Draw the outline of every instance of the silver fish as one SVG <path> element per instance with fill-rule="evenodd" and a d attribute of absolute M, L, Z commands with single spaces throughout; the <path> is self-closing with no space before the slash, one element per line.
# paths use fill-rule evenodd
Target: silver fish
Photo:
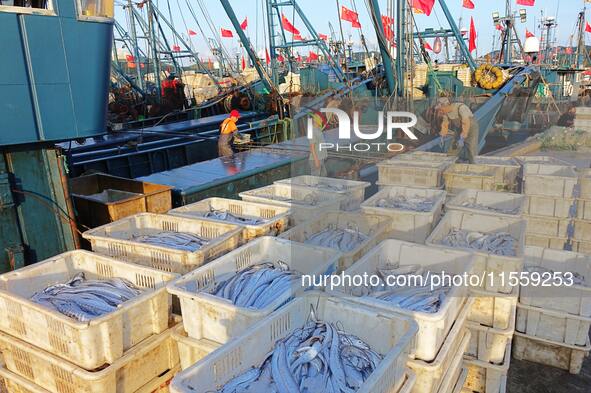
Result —
<path fill-rule="evenodd" d="M 114 311 L 123 303 L 141 294 L 141 290 L 129 281 L 119 278 L 104 280 L 86 280 L 84 272 L 80 272 L 66 282 L 52 285 L 32 295 L 31 300 L 46 307 L 56 310 L 65 315 L 82 322 L 88 321 Z"/>

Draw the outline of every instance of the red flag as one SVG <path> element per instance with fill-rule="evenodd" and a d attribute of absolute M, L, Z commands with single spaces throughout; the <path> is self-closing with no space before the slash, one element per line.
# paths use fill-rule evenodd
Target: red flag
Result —
<path fill-rule="evenodd" d="M 277 60 L 280 62 L 284 62 L 284 58 L 280 53 L 277 57 Z"/>
<path fill-rule="evenodd" d="M 384 25 L 392 25 L 394 23 L 394 19 L 388 16 L 384 15 L 381 16 L 383 26 Z"/>
<path fill-rule="evenodd" d="M 473 17 L 471 17 L 470 29 L 469 44 L 469 52 L 471 52 L 476 49 L 476 43 L 477 33 L 476 31 Z"/>
<path fill-rule="evenodd" d="M 267 65 L 269 65 L 271 61 L 270 56 L 268 50 L 269 49 L 265 49 L 265 60 Z"/>
<path fill-rule="evenodd" d="M 475 7 L 474 3 L 470 0 L 463 0 L 463 7 L 469 9 L 474 9 Z"/>
<path fill-rule="evenodd" d="M 532 33 L 526 28 L 526 32 L 525 33 L 526 39 L 529 38 L 535 37 L 536 36 Z"/>
<path fill-rule="evenodd" d="M 385 36 L 388 41 L 393 41 L 394 39 L 394 34 L 393 29 L 390 25 L 385 24 L 383 27 Z"/>
<path fill-rule="evenodd" d="M 504 29 L 502 25 L 500 24 L 498 24 L 495 26 L 496 30 L 503 31 Z"/>
<path fill-rule="evenodd" d="M 282 14 L 281 20 L 282 24 L 282 28 L 287 31 L 295 35 L 299 35 L 300 33 L 286 17 Z"/>
<path fill-rule="evenodd" d="M 196 32 L 190 29 L 188 29 L 188 32 L 189 36 L 196 36 L 197 34 Z"/>
<path fill-rule="evenodd" d="M 244 56 L 242 56 L 241 62 L 242 70 L 244 71 L 246 67 L 246 62 Z"/>
<path fill-rule="evenodd" d="M 328 38 L 328 36 L 324 34 L 319 34 L 319 38 L 322 40 L 326 41 Z"/>
<path fill-rule="evenodd" d="M 420 13 L 425 13 L 428 17 L 431 13 L 435 3 L 435 0 L 413 0 L 412 7 L 417 11 Z"/>
<path fill-rule="evenodd" d="M 181 51 L 181 47 L 177 45 L 173 45 L 172 48 L 173 51 L 175 52 L 179 52 Z"/>
<path fill-rule="evenodd" d="M 293 37 L 294 40 L 303 41 L 303 37 L 299 34 L 294 34 Z"/>
<path fill-rule="evenodd" d="M 127 56 L 126 54 L 126 59 L 128 63 L 133 63 L 135 60 L 134 56 L 129 54 Z"/>
<path fill-rule="evenodd" d="M 424 41 L 424 45 L 423 45 L 425 50 L 433 51 L 433 49 L 430 44 L 426 41 Z"/>
<path fill-rule="evenodd" d="M 310 51 L 309 50 L 309 55 L 308 57 L 309 61 L 318 60 L 319 58 L 318 54 L 314 53 L 316 52 Z"/>
<path fill-rule="evenodd" d="M 340 17 L 341 19 L 346 21 L 351 22 L 353 28 L 361 28 L 361 26 L 359 20 L 358 13 L 355 12 L 349 9 L 344 6 L 341 6 L 341 13 Z"/>
<path fill-rule="evenodd" d="M 433 51 L 435 54 L 439 54 L 441 52 L 442 48 L 442 41 L 440 37 L 436 37 L 433 47 Z"/>
<path fill-rule="evenodd" d="M 225 38 L 232 38 L 233 36 L 233 35 L 232 31 L 221 28 L 221 36 Z"/>
<path fill-rule="evenodd" d="M 246 16 L 244 20 L 240 25 L 240 27 L 242 30 L 246 30 L 248 26 L 248 20 Z"/>
<path fill-rule="evenodd" d="M 586 24 L 585 31 L 591 33 L 591 26 L 587 21 Z"/>
<path fill-rule="evenodd" d="M 535 0 L 517 0 L 516 3 L 516 4 L 526 6 L 534 6 L 535 4 Z"/>

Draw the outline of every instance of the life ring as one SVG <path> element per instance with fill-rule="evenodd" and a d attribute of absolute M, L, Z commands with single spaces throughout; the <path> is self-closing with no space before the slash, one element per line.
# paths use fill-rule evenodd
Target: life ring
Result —
<path fill-rule="evenodd" d="M 504 83 L 506 79 L 506 76 L 503 70 L 500 68 L 491 64 L 484 64 L 479 66 L 474 73 L 474 79 L 477 85 L 484 89 L 490 90 L 494 90 L 500 88 Z"/>

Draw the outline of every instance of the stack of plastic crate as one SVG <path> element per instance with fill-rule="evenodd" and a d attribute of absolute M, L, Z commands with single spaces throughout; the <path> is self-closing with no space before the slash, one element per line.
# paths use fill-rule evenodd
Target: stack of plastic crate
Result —
<path fill-rule="evenodd" d="M 527 222 L 526 245 L 563 250 L 572 234 L 573 221 L 576 211 L 576 195 L 577 175 L 573 167 L 568 165 L 542 164 L 526 162 L 523 167 L 523 183 L 522 188 L 527 200 L 524 216 Z"/>
<path fill-rule="evenodd" d="M 170 297 L 166 290 L 167 282 L 176 279 L 178 275 L 119 261 L 85 251 L 72 251 L 0 276 L 0 351 L 4 358 L 4 367 L 0 369 L 0 378 L 8 392 L 38 392 L 128 393 L 156 391 L 180 370 L 177 346 L 172 337 L 172 332 L 179 319 L 172 319 Z M 142 291 L 138 296 L 121 304 L 116 310 L 86 321 L 74 319 L 54 309 L 31 300 L 32 295 L 52 285 L 66 282 L 79 273 L 83 273 L 87 279 L 101 280 L 120 278 L 128 280 Z"/>
<path fill-rule="evenodd" d="M 470 341 L 464 356 L 464 367 L 469 370 L 464 387 L 469 391 L 483 393 L 505 393 L 507 374 L 510 362 L 511 345 L 515 329 L 516 306 L 519 287 L 510 283 L 508 278 L 513 274 L 519 274 L 523 266 L 524 253 L 525 221 L 518 216 L 514 217 L 499 215 L 486 210 L 478 213 L 459 210 L 448 210 L 427 241 L 427 246 L 451 248 L 442 244 L 443 239 L 454 230 L 461 230 L 487 234 L 506 232 L 514 238 L 514 255 L 500 255 L 468 248 L 476 257 L 473 277 L 479 276 L 477 288 L 471 287 L 472 305 L 467 317 L 467 329 L 471 332 Z"/>
<path fill-rule="evenodd" d="M 516 331 L 513 352 L 514 357 L 567 370 L 571 373 L 578 374 L 581 370 L 583 361 L 591 350 L 591 344 L 589 340 L 589 332 L 591 324 L 591 287 L 589 283 L 591 276 L 591 256 L 573 252 L 548 249 L 537 247 L 526 247 L 524 271 L 528 273 L 527 278 L 529 284 L 522 282 L 517 313 Z"/>

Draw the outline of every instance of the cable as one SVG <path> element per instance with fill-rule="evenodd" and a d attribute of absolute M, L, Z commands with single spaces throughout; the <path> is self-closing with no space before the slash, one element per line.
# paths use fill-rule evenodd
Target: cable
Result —
<path fill-rule="evenodd" d="M 11 192 L 24 195 L 28 195 L 32 197 L 60 214 L 60 219 L 66 218 L 69 225 L 73 225 L 73 227 L 79 235 L 84 234 L 78 228 L 78 224 L 75 219 L 70 216 L 58 203 L 49 197 L 34 191 L 26 190 L 20 190 L 12 189 Z M 79 225 L 87 230 L 92 229 L 82 224 Z"/>

